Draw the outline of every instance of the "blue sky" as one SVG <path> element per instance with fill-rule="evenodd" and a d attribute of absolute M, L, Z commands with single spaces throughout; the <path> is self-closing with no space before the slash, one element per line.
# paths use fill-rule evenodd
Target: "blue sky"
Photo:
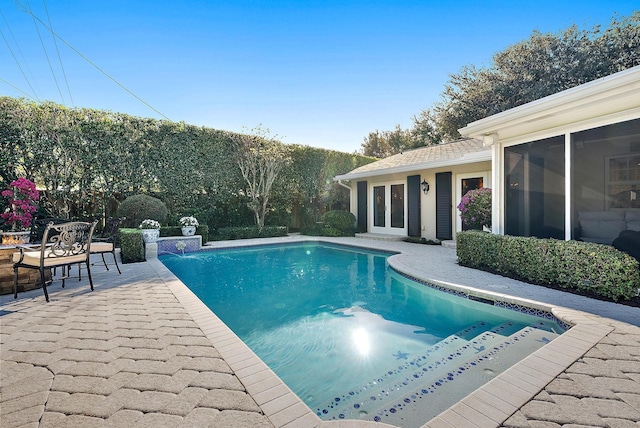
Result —
<path fill-rule="evenodd" d="M 415 1 L 407 0 L 331 1 L 269 1 L 249 0 L 223 1 L 111 0 L 107 2 L 62 0 L 0 0 L 0 95 L 49 100 L 70 106 L 112 110 L 136 116 L 162 118 L 160 114 L 133 97 L 58 39 L 57 52 L 50 32 L 38 22 L 39 36 L 28 8 L 78 51 L 112 77 L 170 120 L 234 131 L 261 125 L 286 142 L 349 152 L 357 151 L 370 131 L 411 127 L 411 118 L 438 100 L 450 73 L 457 73 L 463 65 L 489 65 L 492 55 L 529 36 L 533 30 L 556 33 L 574 23 L 581 27 L 608 24 L 615 12 L 624 17 L 637 8 L 637 1 L 470 1 Z"/>

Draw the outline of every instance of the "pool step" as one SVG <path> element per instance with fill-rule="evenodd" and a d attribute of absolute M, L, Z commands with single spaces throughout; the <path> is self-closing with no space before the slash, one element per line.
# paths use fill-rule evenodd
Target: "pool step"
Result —
<path fill-rule="evenodd" d="M 466 368 L 463 372 L 457 372 L 446 378 L 440 378 L 435 382 L 418 389 L 404 391 L 393 400 L 387 401 L 386 405 L 379 407 L 367 417 L 360 418 L 383 422 L 393 425 L 407 427 L 423 425 L 424 421 L 435 416 L 463 398 L 470 393 L 469 386 L 472 390 L 478 388 L 519 361 L 555 338 L 558 334 L 530 327 L 526 327 L 507 338 L 499 344 L 479 354 L 474 360 L 467 361 L 461 366 Z M 466 389 L 460 390 L 457 386 L 463 381 Z"/>
<path fill-rule="evenodd" d="M 468 389 L 458 391 L 456 387 L 464 379 L 465 387 L 471 384 L 476 388 L 480 386 L 521 359 L 557 336 L 547 331 L 526 327 L 506 337 L 491 331 L 484 332 L 463 344 L 463 338 L 456 342 L 460 346 L 437 361 L 432 361 L 427 364 L 415 363 L 412 371 L 405 372 L 403 376 L 388 380 L 374 387 L 348 397 L 341 403 L 333 403 L 334 407 L 320 417 L 324 419 L 357 419 L 374 420 L 402 426 L 411 426 L 408 420 L 422 421 L 439 413 L 469 393 Z M 497 330 L 508 331 L 512 326 L 500 326 Z"/>
<path fill-rule="evenodd" d="M 346 393 L 334 397 L 332 401 L 314 409 L 319 416 L 325 418 L 334 413 L 338 409 L 344 407 L 344 403 L 359 400 L 371 399 L 371 391 L 377 391 L 385 387 L 389 390 L 396 389 L 400 386 L 416 380 L 415 373 L 422 374 L 426 370 L 432 370 L 447 366 L 446 362 L 452 360 L 463 352 L 471 352 L 475 350 L 474 346 L 481 349 L 488 345 L 486 342 L 495 336 L 487 333 L 487 326 L 485 322 L 478 322 L 440 341 L 416 357 L 412 357 L 410 353 L 399 351 L 394 355 L 396 364 L 390 365 L 388 370 L 370 379 L 367 383 L 358 385 Z M 492 331 L 501 331 L 505 329 L 505 324 L 512 325 L 510 322 L 493 328 Z"/>

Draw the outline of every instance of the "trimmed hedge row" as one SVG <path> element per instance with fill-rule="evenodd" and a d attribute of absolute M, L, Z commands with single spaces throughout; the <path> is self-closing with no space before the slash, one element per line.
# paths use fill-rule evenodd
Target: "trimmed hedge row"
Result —
<path fill-rule="evenodd" d="M 226 240 L 245 239 L 256 238 L 273 237 L 286 236 L 288 233 L 288 228 L 285 226 L 264 226 L 261 232 L 257 227 L 233 227 L 221 228 L 217 230 L 216 234 L 210 237 L 211 240 L 217 241 Z"/>
<path fill-rule="evenodd" d="M 144 243 L 141 230 L 136 228 L 119 228 L 119 239 L 121 252 L 122 263 L 132 263 L 145 261 Z"/>
<path fill-rule="evenodd" d="M 165 227 L 161 227 L 160 232 L 160 237 L 182 236 L 182 230 L 181 226 L 167 226 Z M 196 227 L 196 235 L 202 235 L 202 244 L 206 243 L 209 239 L 209 228 L 207 224 L 203 224 Z"/>
<path fill-rule="evenodd" d="M 458 261 L 460 265 L 487 271 L 534 284 L 549 285 L 589 292 L 617 301 L 621 299 L 630 299 L 636 296 L 640 287 L 640 263 L 632 257 L 610 246 L 578 241 L 565 241 L 527 237 L 504 236 L 478 231 L 464 231 L 457 234 L 456 242 Z"/>
<path fill-rule="evenodd" d="M 322 222 L 319 222 L 312 226 L 303 227 L 301 230 L 302 235 L 336 237 L 349 236 L 354 236 L 356 219 L 354 215 L 348 211 L 337 210 L 326 212 L 322 218 Z"/>

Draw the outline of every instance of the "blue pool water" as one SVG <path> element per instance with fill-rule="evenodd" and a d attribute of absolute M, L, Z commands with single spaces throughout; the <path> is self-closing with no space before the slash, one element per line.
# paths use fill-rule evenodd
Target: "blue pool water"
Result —
<path fill-rule="evenodd" d="M 248 345 L 308 406 L 324 419 L 369 419 L 405 426 L 419 426 L 525 356 L 552 340 L 563 330 L 553 321 L 454 296 L 410 280 L 388 268 L 387 259 L 389 254 L 327 244 L 297 244 L 210 251 L 183 255 L 163 255 L 159 259 Z"/>

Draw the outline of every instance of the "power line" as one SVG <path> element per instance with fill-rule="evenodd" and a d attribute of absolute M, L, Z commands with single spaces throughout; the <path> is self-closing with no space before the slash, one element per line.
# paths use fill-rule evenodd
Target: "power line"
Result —
<path fill-rule="evenodd" d="M 38 99 L 37 94 L 30 81 L 27 77 L 20 63 L 16 57 L 8 41 L 5 37 L 3 32 L 0 29 L 0 34 L 7 45 L 8 49 L 17 65 L 24 78 L 31 90 L 35 98 Z M 7 26 L 20 53 L 24 62 L 24 57 L 14 37 L 8 22 L 4 14 L 0 8 L 0 13 Z M 5 81 L 8 84 L 21 92 L 25 94 L 30 98 L 34 99 L 25 92 L 19 89 Z M 28 68 L 28 62 L 27 64 L 25 60 L 25 64 Z"/>
<path fill-rule="evenodd" d="M 59 61 L 62 71 L 64 79 L 71 102 L 73 107 L 74 103 L 70 88 L 66 74 L 65 70 L 58 47 L 57 42 L 55 37 L 53 37 L 54 44 Z M 44 7 L 50 27 L 53 28 L 46 4 L 45 0 L 43 0 Z"/>
<path fill-rule="evenodd" d="M 42 20 L 35 15 L 32 11 L 25 8 L 24 11 L 32 16 L 36 20 L 37 20 L 49 31 L 83 59 L 124 90 L 132 96 L 165 119 L 170 120 L 167 116 L 162 113 L 149 104 L 111 76 L 75 48 L 63 38 L 46 25 Z M 19 0 L 15 0 L 17 4 L 21 2 Z"/>
<path fill-rule="evenodd" d="M 35 19 L 36 18 L 32 11 L 29 0 L 27 0 L 27 4 L 29 8 L 29 13 L 32 15 L 37 34 L 41 44 L 48 64 L 58 91 L 63 103 L 65 103 L 65 101 L 61 91 L 54 71 L 47 52 L 46 48 L 38 27 L 37 23 Z"/>
<path fill-rule="evenodd" d="M 0 76 L 0 81 L 1 81 L 14 89 L 22 93 L 27 97 L 33 100 L 34 98 L 30 95 L 24 91 L 7 81 L 1 77 Z"/>

